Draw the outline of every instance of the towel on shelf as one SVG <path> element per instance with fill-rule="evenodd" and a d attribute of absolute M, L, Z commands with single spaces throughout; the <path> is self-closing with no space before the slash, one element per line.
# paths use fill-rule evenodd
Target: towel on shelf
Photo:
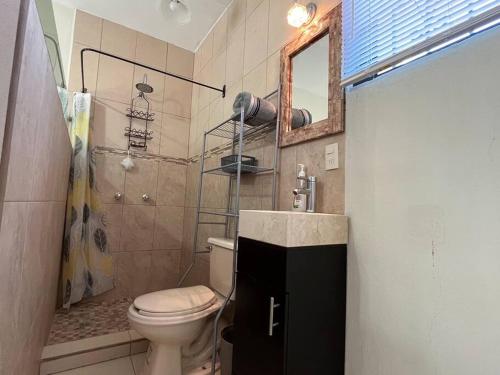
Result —
<path fill-rule="evenodd" d="M 242 92 L 237 95 L 233 104 L 233 110 L 235 114 L 240 113 L 242 107 L 244 108 L 245 116 L 245 123 L 252 126 L 258 126 L 274 120 L 277 115 L 277 111 L 275 105 L 269 101 L 255 96 L 248 92 Z"/>

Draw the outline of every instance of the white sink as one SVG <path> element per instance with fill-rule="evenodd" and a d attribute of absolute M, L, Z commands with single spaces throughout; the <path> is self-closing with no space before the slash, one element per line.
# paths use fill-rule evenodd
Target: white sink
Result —
<path fill-rule="evenodd" d="M 240 210 L 239 235 L 242 237 L 286 247 L 315 246 L 320 245 L 347 244 L 348 236 L 348 220 L 347 216 L 342 215 L 315 213 L 307 213 L 287 211 L 271 211 L 249 210 Z"/>

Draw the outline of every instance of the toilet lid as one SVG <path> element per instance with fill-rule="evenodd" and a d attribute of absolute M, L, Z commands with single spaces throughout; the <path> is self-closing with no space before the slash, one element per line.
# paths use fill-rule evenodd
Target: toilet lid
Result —
<path fill-rule="evenodd" d="M 213 305 L 217 299 L 213 291 L 202 285 L 190 287 L 164 290 L 150 293 L 137 297 L 134 302 L 134 306 L 143 314 L 153 316 L 157 314 L 164 316 L 175 316 L 189 314 L 204 310 Z"/>

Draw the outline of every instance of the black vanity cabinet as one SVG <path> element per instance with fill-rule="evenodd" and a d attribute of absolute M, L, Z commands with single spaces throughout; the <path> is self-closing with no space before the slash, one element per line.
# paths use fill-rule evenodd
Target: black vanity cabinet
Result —
<path fill-rule="evenodd" d="M 303 375 L 344 374 L 346 280 L 346 245 L 326 245 L 288 248 L 241 237 L 239 237 L 238 265 L 233 356 L 233 375 Z"/>

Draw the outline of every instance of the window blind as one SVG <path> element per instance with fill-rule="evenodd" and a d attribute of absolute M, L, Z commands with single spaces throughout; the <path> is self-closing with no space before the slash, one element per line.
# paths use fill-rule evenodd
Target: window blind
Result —
<path fill-rule="evenodd" d="M 354 83 L 375 74 L 380 70 L 414 56 L 431 47 L 462 34 L 469 28 L 490 22 L 500 15 L 500 0 L 343 0 L 343 55 L 342 78 L 344 85 Z"/>

